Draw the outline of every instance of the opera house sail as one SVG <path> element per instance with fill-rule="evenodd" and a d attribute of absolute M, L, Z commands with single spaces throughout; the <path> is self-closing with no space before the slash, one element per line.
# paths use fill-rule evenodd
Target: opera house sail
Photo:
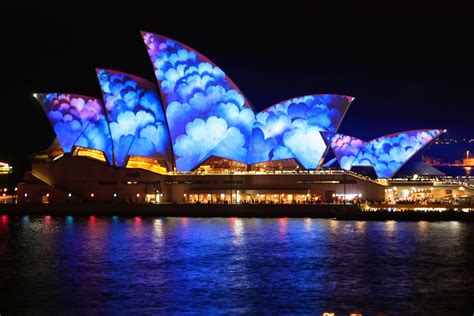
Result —
<path fill-rule="evenodd" d="M 345 170 L 350 170 L 354 166 L 368 166 L 373 167 L 376 173 L 379 178 L 389 178 L 395 175 L 398 170 L 412 157 L 419 151 L 440 136 L 445 131 L 440 129 L 422 129 L 395 133 L 377 138 L 367 142 L 361 140 L 350 136 L 338 134 L 326 134 L 331 147 L 335 154 L 341 168 Z"/>
<path fill-rule="evenodd" d="M 62 149 L 66 153 L 71 153 L 73 146 L 78 146 L 100 151 L 104 154 L 110 164 L 113 164 L 113 153 L 109 127 L 105 115 L 104 108 L 100 100 L 92 97 L 74 94 L 62 93 L 47 93 L 43 94 L 35 94 L 35 96 L 42 106 L 55 132 Z"/>
<path fill-rule="evenodd" d="M 352 97 L 336 95 L 309 95 L 281 102 L 268 108 L 257 114 L 253 127 L 248 162 L 250 164 L 275 160 L 290 159 L 296 159 L 304 169 L 316 169 L 320 164 L 326 151 L 326 145 L 320 132 L 335 132 L 339 126 L 342 119 L 353 99 Z"/>
<path fill-rule="evenodd" d="M 156 34 L 141 32 L 152 63 L 161 93 L 165 102 L 166 115 L 170 129 L 171 139 L 176 159 L 176 166 L 178 171 L 190 171 L 212 155 L 247 163 L 248 150 L 255 116 L 253 108 L 240 90 L 224 72 L 208 59 L 195 50 L 174 40 Z"/>
<path fill-rule="evenodd" d="M 125 166 L 128 156 L 140 156 L 164 160 L 167 167 L 171 168 L 170 162 L 172 158 L 170 145 L 168 128 L 158 92 L 153 83 L 142 78 L 121 72 L 103 69 L 97 69 L 97 74 L 103 97 L 107 119 L 109 123 L 115 156 L 115 162 L 117 166 Z"/>
<path fill-rule="evenodd" d="M 238 195 L 246 191 L 249 198 L 261 191 L 262 196 L 279 193 L 274 187 L 281 184 L 292 199 L 306 200 L 317 194 L 328 199 L 339 194 L 337 184 L 367 182 L 367 195 L 375 194 L 374 200 L 383 193 L 381 185 L 373 178 L 392 178 L 414 156 L 443 133 L 442 129 L 424 129 L 396 133 L 365 141 L 352 136 L 340 134 L 338 130 L 354 98 L 350 96 L 331 94 L 310 94 L 285 100 L 256 111 L 249 100 L 223 70 L 193 48 L 167 37 L 147 32 L 140 32 L 149 56 L 156 81 L 152 81 L 120 71 L 100 68 L 96 69 L 98 97 L 66 93 L 49 93 L 35 94 L 56 134 L 56 140 L 49 149 L 35 157 L 47 157 L 33 166 L 33 176 L 50 185 L 59 183 L 56 188 L 67 187 L 77 175 L 67 160 L 85 164 L 88 171 L 94 169 L 88 176 L 97 176 L 90 183 L 90 187 L 101 184 L 96 191 L 104 190 L 104 200 L 111 196 L 117 197 L 121 189 L 126 196 L 141 185 L 146 197 L 166 193 L 163 198 L 171 201 L 198 200 L 202 191 L 212 199 L 240 199 Z M 372 168 L 374 176 L 357 173 L 360 167 Z M 279 180 L 270 177 L 260 180 L 269 175 L 282 174 L 282 170 L 291 172 Z M 195 180 L 202 174 L 218 177 L 210 180 Z M 349 171 L 353 179 L 337 178 Z M 146 171 L 145 180 L 139 182 L 140 171 Z M 312 180 L 300 179 L 302 175 L 312 176 Z M 240 178 L 218 178 L 238 174 Z M 240 193 L 229 194 L 235 188 L 240 188 Z M 335 159 L 329 159 L 328 152 L 333 152 Z M 141 192 L 134 192 L 136 198 L 142 197 Z M 335 160 L 340 169 L 331 166 Z M 136 185 L 122 189 L 120 185 Z M 52 166 L 61 170 L 52 173 Z M 74 159 L 80 155 L 87 160 Z"/>

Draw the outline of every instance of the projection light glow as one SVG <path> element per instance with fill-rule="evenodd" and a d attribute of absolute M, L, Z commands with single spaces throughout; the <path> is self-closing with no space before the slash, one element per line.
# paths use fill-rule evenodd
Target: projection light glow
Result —
<path fill-rule="evenodd" d="M 113 143 L 116 162 L 117 166 L 124 166 L 128 156 L 137 156 L 161 158 L 170 161 L 171 154 L 167 124 L 156 87 L 150 81 L 125 73 L 97 68 L 97 74 L 101 88 Z"/>
<path fill-rule="evenodd" d="M 267 161 L 295 158 L 307 169 L 315 169 L 320 164 L 327 147 L 320 132 L 335 132 L 339 125 L 353 98 L 345 96 L 324 94 L 326 95 L 310 95 L 296 98 L 278 103 L 257 114 L 253 127 L 253 131 L 249 153 L 248 163 L 257 163 Z"/>
<path fill-rule="evenodd" d="M 249 103 L 242 93 L 226 74 L 208 59 L 193 49 L 174 40 L 156 34 L 141 32 L 153 65 L 160 90 L 166 102 L 166 114 L 169 126 L 173 148 L 176 159 L 176 166 L 178 171 L 190 171 L 212 155 L 246 163 L 255 114 Z"/>
<path fill-rule="evenodd" d="M 330 133 L 323 133 L 333 152 L 339 164 L 341 169 L 346 170 L 350 170 L 353 162 L 361 148 L 366 144 L 366 142 L 354 137 L 346 135 Z"/>
<path fill-rule="evenodd" d="M 110 164 L 113 164 L 112 145 L 109 128 L 104 113 L 104 108 L 99 100 L 91 97 L 73 94 L 48 93 L 44 94 L 34 94 L 41 105 L 47 116 L 57 136 L 59 142 L 64 152 L 69 154 L 72 150 L 73 146 L 79 146 L 93 149 L 103 151 Z"/>
<path fill-rule="evenodd" d="M 426 130 L 419 130 L 407 131 L 383 136 L 365 143 L 352 137 L 338 134 L 333 135 L 331 139 L 331 147 L 337 158 L 341 168 L 348 170 L 354 166 L 372 166 L 377 174 L 378 178 L 389 178 L 395 175 L 398 170 L 414 155 L 424 147 L 442 134 L 445 130 L 436 129 Z"/>
<path fill-rule="evenodd" d="M 191 171 L 211 157 L 219 157 L 247 164 L 263 163 L 269 161 L 294 159 L 305 169 L 316 169 L 320 166 L 329 145 L 332 149 L 341 168 L 349 171 L 354 166 L 373 166 L 378 176 L 384 178 L 393 176 L 408 159 L 441 134 L 443 130 L 417 130 L 388 135 L 366 142 L 350 136 L 335 134 L 353 98 L 348 96 L 328 94 L 308 95 L 280 102 L 256 114 L 249 102 L 240 90 L 224 72 L 207 58 L 188 46 L 160 35 L 142 32 L 142 36 L 153 66 L 158 86 L 142 78 L 121 72 L 102 69 L 96 70 L 104 102 L 94 98 L 80 95 L 51 93 L 45 94 L 34 94 L 42 106 L 65 153 L 71 153 L 74 146 L 103 151 L 110 164 L 121 167 L 127 166 L 127 161 L 140 161 L 141 157 L 150 158 L 145 164 L 155 163 L 165 161 L 167 170 Z"/>

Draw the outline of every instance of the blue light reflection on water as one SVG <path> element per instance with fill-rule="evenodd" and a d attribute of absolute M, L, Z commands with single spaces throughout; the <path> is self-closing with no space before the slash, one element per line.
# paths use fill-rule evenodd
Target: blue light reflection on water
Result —
<path fill-rule="evenodd" d="M 50 311 L 67 313 L 72 311 L 118 313 L 127 311 L 142 313 L 176 312 L 225 313 L 304 313 L 317 314 L 325 311 L 375 313 L 460 312 L 473 310 L 474 294 L 474 227 L 470 223 L 447 222 L 442 223 L 389 221 L 383 222 L 343 221 L 316 219 L 249 219 L 235 218 L 223 219 L 120 217 L 63 217 L 45 216 L 15 217 L 2 215 L 0 224 L 0 312 L 27 312 Z"/>

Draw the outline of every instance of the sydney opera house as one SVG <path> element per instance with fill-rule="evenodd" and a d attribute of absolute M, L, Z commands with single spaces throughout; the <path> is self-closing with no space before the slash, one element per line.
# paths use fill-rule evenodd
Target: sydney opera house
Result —
<path fill-rule="evenodd" d="M 330 94 L 317 94 L 301 96 L 272 105 L 257 113 L 248 99 L 221 69 L 197 51 L 175 40 L 143 31 L 142 36 L 156 76 L 156 83 L 131 74 L 105 69 L 96 69 L 101 96 L 88 96 L 66 93 L 43 93 L 34 95 L 43 109 L 57 137 L 48 149 L 31 155 L 32 169 L 18 188 L 18 203 L 48 203 L 74 201 L 119 201 L 131 203 L 244 203 L 302 203 L 351 199 L 384 200 L 387 181 L 395 176 L 410 159 L 444 132 L 440 129 L 424 129 L 401 132 L 366 141 L 351 136 L 338 134 L 338 129 L 354 97 Z"/>

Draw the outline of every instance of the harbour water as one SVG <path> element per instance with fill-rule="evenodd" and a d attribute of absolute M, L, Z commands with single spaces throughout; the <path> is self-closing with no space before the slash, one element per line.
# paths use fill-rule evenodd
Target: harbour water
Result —
<path fill-rule="evenodd" d="M 338 221 L 329 219 L 163 218 L 144 217 L 14 216 L 0 215 L 0 314 L 37 313 L 129 314 L 190 313 L 207 314 L 262 313 L 319 314 L 328 311 L 344 314 L 355 312 L 372 315 L 377 313 L 398 314 L 472 314 L 474 310 L 474 224 L 457 222 Z"/>

